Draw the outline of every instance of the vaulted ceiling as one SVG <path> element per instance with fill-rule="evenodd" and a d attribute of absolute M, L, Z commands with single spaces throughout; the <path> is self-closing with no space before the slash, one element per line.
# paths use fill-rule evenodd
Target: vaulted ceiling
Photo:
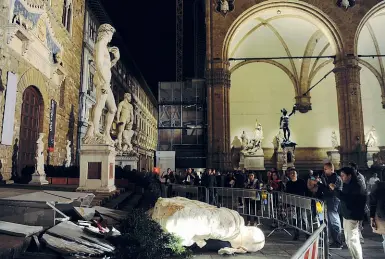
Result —
<path fill-rule="evenodd" d="M 229 58 L 260 58 L 283 57 L 324 56 L 331 56 L 335 55 L 334 45 L 330 43 L 328 39 L 323 32 L 323 28 L 319 26 L 315 20 L 309 16 L 293 9 L 277 10 L 270 10 L 257 14 L 239 27 L 229 46 Z M 231 61 L 230 68 L 233 71 L 241 66 L 251 62 L 265 62 L 276 66 L 282 69 L 291 79 L 295 88 L 297 95 L 301 95 L 310 87 L 313 80 L 318 71 L 327 65 L 332 63 L 333 59 L 276 59 L 253 61 Z"/>
<path fill-rule="evenodd" d="M 385 55 L 385 39 L 384 35 L 385 17 L 385 9 L 384 9 L 369 19 L 363 27 L 360 33 L 358 40 L 357 49 L 358 55 Z M 383 90 L 385 86 L 385 65 L 384 61 L 385 57 L 366 57 L 364 58 L 360 58 L 361 65 L 366 66 L 377 78 Z"/>

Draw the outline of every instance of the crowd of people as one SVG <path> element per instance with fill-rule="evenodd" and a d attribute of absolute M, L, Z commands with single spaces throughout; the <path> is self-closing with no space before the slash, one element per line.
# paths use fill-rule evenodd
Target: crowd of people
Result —
<path fill-rule="evenodd" d="M 350 253 L 354 259 L 363 259 L 363 254 L 361 245 L 364 241 L 362 234 L 363 222 L 368 220 L 374 232 L 382 235 L 385 254 L 385 182 L 381 182 L 375 173 L 367 181 L 359 171 L 356 164 L 350 163 L 348 167 L 341 168 L 337 173 L 332 163 L 325 163 L 322 172 L 309 171 L 307 175 L 300 177 L 294 168 L 289 168 L 282 176 L 276 168 L 271 169 L 264 175 L 259 174 L 257 177 L 253 172 L 237 171 L 230 173 L 220 173 L 213 169 L 208 169 L 203 173 L 195 172 L 190 168 L 186 170 L 185 174 L 180 173 L 176 174 L 170 169 L 160 175 L 160 181 L 165 184 L 180 184 L 198 186 L 203 186 L 207 188 L 219 187 L 256 189 L 284 192 L 291 194 L 310 197 L 323 200 L 327 210 L 327 222 L 329 230 L 330 244 L 329 249 L 343 249 L 342 232 Z M 294 239 L 298 240 L 300 231 L 294 230 Z M 210 194 L 210 203 L 215 203 L 215 199 Z"/>

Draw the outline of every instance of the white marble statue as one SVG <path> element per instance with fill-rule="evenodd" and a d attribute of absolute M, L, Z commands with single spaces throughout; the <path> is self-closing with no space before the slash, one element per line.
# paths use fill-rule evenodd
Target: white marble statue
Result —
<path fill-rule="evenodd" d="M 278 150 L 282 149 L 281 144 L 284 140 L 283 132 L 280 130 L 274 138 L 272 143 L 274 147 L 274 150 Z"/>
<path fill-rule="evenodd" d="M 66 151 L 66 158 L 65 167 L 70 167 L 71 165 L 71 149 L 70 144 L 71 146 L 71 141 L 67 140 Z"/>
<path fill-rule="evenodd" d="M 262 249 L 265 243 L 265 238 L 263 233 L 258 227 L 252 226 L 245 226 L 244 218 L 236 211 L 225 208 L 219 208 L 202 202 L 179 197 L 173 198 L 159 198 L 154 208 L 151 213 L 152 219 L 160 224 L 163 229 L 180 237 L 182 240 L 182 246 L 191 246 L 195 243 L 200 247 L 205 247 L 207 239 L 212 239 L 230 242 L 232 247 L 221 249 L 219 253 L 237 253 L 256 252 Z"/>
<path fill-rule="evenodd" d="M 262 140 L 264 139 L 263 134 L 263 129 L 261 124 L 256 121 L 255 129 L 254 134 L 254 138 L 249 141 L 248 142 L 248 143 L 243 150 L 240 151 L 245 155 L 255 155 L 259 151 L 262 149 Z"/>
<path fill-rule="evenodd" d="M 241 150 L 247 149 L 246 148 L 248 145 L 248 141 L 249 143 L 247 135 L 244 130 L 241 136 Z"/>
<path fill-rule="evenodd" d="M 45 134 L 43 133 L 39 133 L 39 136 L 36 142 L 37 146 L 35 158 L 36 162 L 34 175 L 43 176 L 45 175 L 44 166 L 44 147 L 43 138 Z"/>
<path fill-rule="evenodd" d="M 102 144 L 115 145 L 111 138 L 110 133 L 112 125 L 117 109 L 111 87 L 111 68 L 116 64 L 120 57 L 119 49 L 116 47 L 108 47 L 108 45 L 112 39 L 115 30 L 110 24 L 102 24 L 98 30 L 97 40 L 95 46 L 95 53 L 94 57 L 96 68 L 95 80 L 96 90 L 96 103 L 93 109 L 91 120 L 88 127 L 86 135 L 83 140 L 84 144 Z M 104 134 L 100 134 L 100 121 L 103 110 L 107 106 L 107 112 L 104 128 Z M 111 61 L 110 54 L 114 57 Z"/>
<path fill-rule="evenodd" d="M 125 151 L 129 151 L 132 150 L 131 137 L 132 139 L 133 134 L 132 127 L 134 119 L 133 106 L 131 103 L 132 99 L 132 95 L 130 93 L 126 93 L 124 96 L 124 100 L 119 103 L 118 108 L 117 114 L 118 130 L 118 134 L 116 142 L 117 148 L 118 150 L 122 150 L 124 145 Z"/>
<path fill-rule="evenodd" d="M 337 135 L 335 131 L 332 131 L 331 139 L 332 147 L 335 149 L 339 149 L 339 145 L 340 147 Z"/>
<path fill-rule="evenodd" d="M 262 142 L 263 138 L 264 140 L 263 133 L 263 129 L 261 124 L 257 122 L 259 121 L 257 119 L 256 121 L 254 135 L 254 139 L 258 142 Z"/>
<path fill-rule="evenodd" d="M 367 147 L 377 147 L 377 143 L 378 143 L 376 134 L 376 130 L 374 126 L 373 125 L 369 132 L 365 135 L 365 142 Z"/>

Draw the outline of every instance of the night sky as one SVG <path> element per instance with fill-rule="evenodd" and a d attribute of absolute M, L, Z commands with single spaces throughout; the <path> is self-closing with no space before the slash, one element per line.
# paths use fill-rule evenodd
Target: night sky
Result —
<path fill-rule="evenodd" d="M 175 81 L 175 44 L 175 24 L 176 18 L 175 14 L 176 4 L 176 0 L 153 1 L 135 0 L 103 0 L 101 1 L 113 22 L 118 32 L 122 35 L 130 52 L 148 84 L 157 98 L 158 81 Z M 187 52 L 189 52 L 191 39 L 187 35 L 185 39 Z M 185 30 L 191 31 L 188 20 L 185 24 Z M 190 12 L 185 13 L 185 17 L 189 20 L 192 18 Z M 188 7 L 188 3 L 186 3 L 184 8 Z"/>

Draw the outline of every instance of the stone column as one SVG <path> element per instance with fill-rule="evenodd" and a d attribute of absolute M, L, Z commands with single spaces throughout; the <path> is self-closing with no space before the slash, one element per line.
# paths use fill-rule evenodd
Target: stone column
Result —
<path fill-rule="evenodd" d="M 207 166 L 218 169 L 229 169 L 230 165 L 230 156 L 229 152 L 230 148 L 229 136 L 228 89 L 230 85 L 230 73 L 226 65 L 221 62 L 217 64 L 212 64 L 212 69 L 208 70 L 207 80 L 208 90 L 208 158 Z"/>
<path fill-rule="evenodd" d="M 346 166 L 349 162 L 354 161 L 361 167 L 365 165 L 365 147 L 363 117 L 360 84 L 360 71 L 361 69 L 356 58 L 352 56 L 348 56 L 343 60 L 335 62 L 335 71 L 339 120 L 339 125 L 341 146 L 340 150 L 341 158 L 341 166 Z"/>

